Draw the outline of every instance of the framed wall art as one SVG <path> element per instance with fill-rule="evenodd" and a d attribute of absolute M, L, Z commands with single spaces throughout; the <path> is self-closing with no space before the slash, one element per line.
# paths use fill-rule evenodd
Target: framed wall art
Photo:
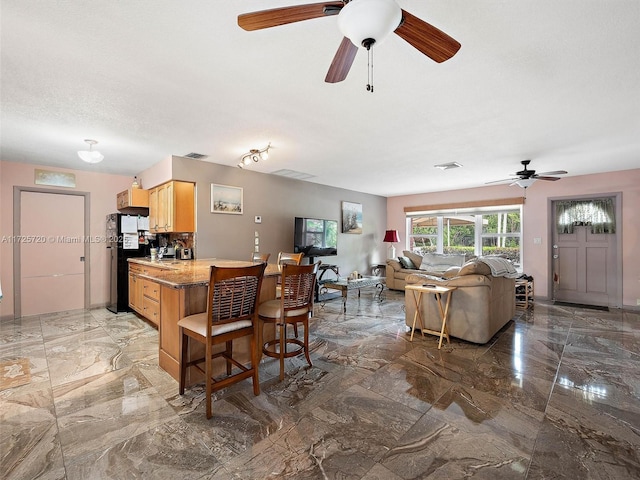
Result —
<path fill-rule="evenodd" d="M 214 213 L 237 214 L 243 214 L 243 188 L 239 187 L 215 184 L 211 184 L 211 212 Z"/>
<path fill-rule="evenodd" d="M 51 171 L 39 169 L 35 169 L 35 177 L 34 182 L 36 185 L 55 186 L 72 188 L 76 187 L 76 179 L 75 174 L 71 173 L 55 171 Z"/>
<path fill-rule="evenodd" d="M 342 203 L 342 233 L 355 234 L 362 234 L 362 204 L 344 201 Z"/>

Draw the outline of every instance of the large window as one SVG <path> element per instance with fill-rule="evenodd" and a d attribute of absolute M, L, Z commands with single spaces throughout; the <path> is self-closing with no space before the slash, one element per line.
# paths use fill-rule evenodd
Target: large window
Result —
<path fill-rule="evenodd" d="M 503 206 L 499 207 L 476 208 L 465 210 L 424 212 L 407 214 L 407 229 L 408 249 L 420 254 L 437 252 L 446 254 L 463 253 L 470 255 L 502 255 L 510 259 L 516 266 L 520 266 L 521 226 L 521 211 L 520 206 Z"/>

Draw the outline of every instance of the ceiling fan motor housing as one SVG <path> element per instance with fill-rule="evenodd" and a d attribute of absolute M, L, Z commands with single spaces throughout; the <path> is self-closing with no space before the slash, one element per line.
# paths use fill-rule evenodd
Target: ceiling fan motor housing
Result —
<path fill-rule="evenodd" d="M 402 10 L 394 0 L 351 0 L 342 9 L 338 17 L 338 25 L 341 32 L 356 46 L 370 47 L 374 42 L 378 44 L 398 27 L 402 20 Z"/>

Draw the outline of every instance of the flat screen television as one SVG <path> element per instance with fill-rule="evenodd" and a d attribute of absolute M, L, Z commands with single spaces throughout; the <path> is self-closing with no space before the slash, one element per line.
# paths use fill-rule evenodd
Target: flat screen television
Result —
<path fill-rule="evenodd" d="M 295 253 L 304 253 L 305 257 L 320 257 L 337 255 L 338 222 L 335 220 L 329 220 L 314 218 L 309 218 L 295 217 L 294 250 Z"/>

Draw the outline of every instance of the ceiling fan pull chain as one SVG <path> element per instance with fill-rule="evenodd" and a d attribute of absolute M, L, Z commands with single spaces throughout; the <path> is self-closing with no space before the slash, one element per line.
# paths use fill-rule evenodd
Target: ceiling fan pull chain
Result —
<path fill-rule="evenodd" d="M 368 59 L 368 78 L 367 91 L 373 93 L 374 89 L 373 82 L 373 50 L 372 45 L 368 46 L 367 45 Z"/>

